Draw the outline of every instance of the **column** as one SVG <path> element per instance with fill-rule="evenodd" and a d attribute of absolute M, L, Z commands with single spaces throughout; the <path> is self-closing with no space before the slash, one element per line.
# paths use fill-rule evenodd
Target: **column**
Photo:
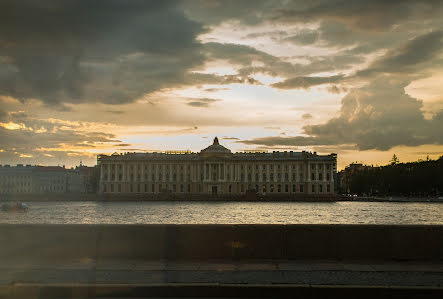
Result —
<path fill-rule="evenodd" d="M 111 181 L 111 164 L 106 165 L 108 166 L 107 169 L 107 181 Z"/>

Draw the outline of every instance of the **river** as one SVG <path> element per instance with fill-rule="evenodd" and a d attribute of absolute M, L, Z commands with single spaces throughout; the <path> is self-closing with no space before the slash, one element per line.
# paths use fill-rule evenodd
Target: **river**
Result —
<path fill-rule="evenodd" d="M 353 202 L 316 203 L 302 202 L 107 202 L 68 202 L 32 202 L 28 211 L 24 213 L 12 213 L 0 212 L 0 223 L 59 224 L 211 224 L 353 224 L 443 224 L 443 203 Z"/>

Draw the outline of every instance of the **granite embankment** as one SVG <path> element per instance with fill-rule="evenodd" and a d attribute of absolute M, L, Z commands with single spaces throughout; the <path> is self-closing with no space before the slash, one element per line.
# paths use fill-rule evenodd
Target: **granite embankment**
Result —
<path fill-rule="evenodd" d="M 405 225 L 398 226 L 392 225 L 6 225 L 0 225 L 0 244 L 8 244 L 0 247 L 0 258 L 37 259 L 70 259 L 81 258 L 104 259 L 108 258 L 157 260 L 162 259 L 175 260 L 272 259 L 283 260 L 306 259 L 337 260 L 375 260 L 396 261 L 401 260 L 434 261 L 443 261 L 443 226 Z"/>
<path fill-rule="evenodd" d="M 347 295 L 351 296 L 392 297 L 441 298 L 443 287 L 443 226 L 406 225 L 402 226 L 372 225 L 0 225 L 0 297 L 23 298 L 160 297 L 249 297 L 302 296 L 306 298 L 326 298 Z"/>

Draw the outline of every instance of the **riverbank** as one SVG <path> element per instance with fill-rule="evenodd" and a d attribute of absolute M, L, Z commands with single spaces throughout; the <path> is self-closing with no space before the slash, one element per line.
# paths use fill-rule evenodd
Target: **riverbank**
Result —
<path fill-rule="evenodd" d="M 443 198 L 431 197 L 347 197 L 343 196 L 341 200 L 342 201 L 364 202 L 435 202 L 439 202 L 443 203 Z"/>
<path fill-rule="evenodd" d="M 281 194 L 263 196 L 259 195 L 225 196 L 215 196 L 196 194 L 154 194 L 148 195 L 144 194 L 124 195 L 111 195 L 93 194 L 71 193 L 66 193 L 62 194 L 10 194 L 0 196 L 0 202 L 5 201 L 32 202 L 52 202 L 75 201 L 120 202 L 143 202 L 182 201 L 187 201 L 196 202 L 200 201 L 227 202 L 319 202 L 336 202 L 341 201 L 364 202 L 443 202 L 443 198 L 429 197 L 354 197 L 339 195 L 294 195 L 279 195 Z"/>
<path fill-rule="evenodd" d="M 45 201 L 87 201 L 110 202 L 151 202 L 174 201 L 189 201 L 194 202 L 201 201 L 226 202 L 230 201 L 237 202 L 281 202 L 333 202 L 342 200 L 344 197 L 336 195 L 314 196 L 307 195 L 303 196 L 298 195 L 296 196 L 278 195 L 269 196 L 250 196 L 246 195 L 240 196 L 214 196 L 198 194 L 155 194 L 113 195 L 91 194 L 81 194 L 68 193 L 64 194 L 17 194 L 0 197 L 0 201 L 20 201 L 31 202 L 36 201 L 40 202 Z"/>

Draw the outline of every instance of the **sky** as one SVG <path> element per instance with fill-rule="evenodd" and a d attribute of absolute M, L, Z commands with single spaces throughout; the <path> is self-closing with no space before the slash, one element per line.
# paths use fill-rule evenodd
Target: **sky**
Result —
<path fill-rule="evenodd" d="M 0 4 L 0 164 L 79 165 L 95 165 L 98 154 L 176 150 L 199 151 L 212 143 L 213 136 L 218 136 L 221 143 L 233 151 L 256 150 L 271 151 L 275 150 L 314 151 L 320 154 L 337 153 L 339 170 L 353 162 L 385 166 L 395 153 L 402 162 L 441 157 L 443 151 L 443 1 L 395 1 L 338 0 L 286 1 L 253 0 L 235 1 L 100 1 L 40 1 L 2 0 Z"/>

